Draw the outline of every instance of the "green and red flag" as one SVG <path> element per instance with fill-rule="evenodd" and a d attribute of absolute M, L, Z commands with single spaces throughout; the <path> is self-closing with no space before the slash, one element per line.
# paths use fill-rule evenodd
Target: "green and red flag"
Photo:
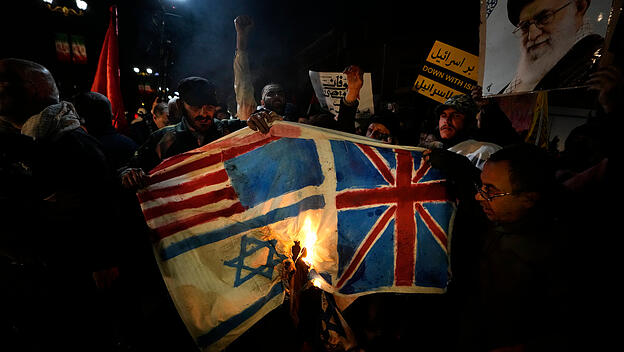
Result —
<path fill-rule="evenodd" d="M 68 35 L 64 33 L 56 33 L 55 38 L 56 55 L 58 60 L 61 62 L 71 62 L 71 57 L 69 41 Z"/>
<path fill-rule="evenodd" d="M 71 38 L 72 62 L 79 64 L 87 64 L 87 55 L 84 37 L 79 35 L 72 35 Z"/>

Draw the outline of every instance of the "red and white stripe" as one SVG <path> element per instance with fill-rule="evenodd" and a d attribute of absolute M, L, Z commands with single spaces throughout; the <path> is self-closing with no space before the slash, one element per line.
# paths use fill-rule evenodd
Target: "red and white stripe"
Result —
<path fill-rule="evenodd" d="M 147 223 L 154 231 L 158 240 L 184 232 L 196 226 L 210 223 L 218 219 L 232 216 L 245 210 L 240 202 L 224 168 L 224 161 L 258 148 L 279 138 L 247 131 L 237 135 L 224 139 L 189 152 L 174 156 L 165 160 L 150 172 L 149 186 L 137 194 Z"/>

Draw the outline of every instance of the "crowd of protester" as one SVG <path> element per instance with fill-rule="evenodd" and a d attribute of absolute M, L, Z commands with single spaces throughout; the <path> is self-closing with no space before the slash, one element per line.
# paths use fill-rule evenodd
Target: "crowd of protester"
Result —
<path fill-rule="evenodd" d="M 157 100 L 126 135 L 113 129 L 110 101 L 103 95 L 92 91 L 62 98 L 49 69 L 35 62 L 14 58 L 0 60 L 0 159 L 2 232 L 0 236 L 1 330 L 7 333 L 0 346 L 13 346 L 6 351 L 193 351 L 198 350 L 175 310 L 153 256 L 151 239 L 134 192 L 145 186 L 148 172 L 166 158 L 205 145 L 245 126 L 266 134 L 274 120 L 284 120 L 355 133 L 390 144 L 423 147 L 425 160 L 448 175 L 449 190 L 457 202 L 450 253 L 452 274 L 447 293 L 440 295 L 414 294 L 373 294 L 360 297 L 343 312 L 356 335 L 358 351 L 512 351 L 602 349 L 614 331 L 602 315 L 610 311 L 609 300 L 614 293 L 617 239 L 617 199 L 615 143 L 621 130 L 623 86 L 622 69 L 614 65 L 597 70 L 584 88 L 595 95 L 595 116 L 568 134 L 563 151 L 549 150 L 525 142 L 494 99 L 483 98 L 480 86 L 468 94 L 453 96 L 434 109 L 434 114 L 406 134 L 407 119 L 415 119 L 398 109 L 382 109 L 369 120 L 355 120 L 363 70 L 355 65 L 345 65 L 348 87 L 337 117 L 315 105 L 304 114 L 288 101 L 282 85 L 271 81 L 262 90 L 257 105 L 250 77 L 247 44 L 253 21 L 248 15 L 236 18 L 237 46 L 234 69 L 237 104 L 235 113 L 218 101 L 214 85 L 208 78 L 189 76 L 178 82 L 179 97 L 167 102 Z M 276 309 L 230 346 L 228 352 L 268 346 L 279 351 L 319 350 L 318 337 L 302 333 L 291 322 L 286 311 Z M 301 311 L 301 326 L 305 326 L 312 313 Z"/>

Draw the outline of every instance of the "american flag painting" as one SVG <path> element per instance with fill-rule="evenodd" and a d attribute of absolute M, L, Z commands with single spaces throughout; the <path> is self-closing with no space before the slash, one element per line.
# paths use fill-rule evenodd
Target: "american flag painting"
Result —
<path fill-rule="evenodd" d="M 312 275 L 326 292 L 350 297 L 377 292 L 440 293 L 445 291 L 449 273 L 448 244 L 455 205 L 447 196 L 444 175 L 424 162 L 421 148 L 386 145 L 364 137 L 290 122 L 275 122 L 269 134 L 242 129 L 203 147 L 167 159 L 150 172 L 150 185 L 138 193 L 145 218 L 154 234 L 154 250 L 165 282 L 181 317 L 199 346 L 206 350 L 221 350 L 269 312 L 282 304 L 285 294 L 281 279 L 282 261 L 290 256 L 293 241 L 298 240 L 306 247 Z"/>

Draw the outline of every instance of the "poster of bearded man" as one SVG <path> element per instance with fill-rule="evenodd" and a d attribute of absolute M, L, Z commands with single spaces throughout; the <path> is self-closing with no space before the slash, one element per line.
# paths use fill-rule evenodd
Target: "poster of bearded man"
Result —
<path fill-rule="evenodd" d="M 621 0 L 482 0 L 480 38 L 480 50 L 481 78 L 479 83 L 483 88 L 483 96 L 579 87 L 584 86 L 589 74 L 597 68 L 606 49 L 605 40 L 614 26 L 612 12 L 612 6 Z"/>

